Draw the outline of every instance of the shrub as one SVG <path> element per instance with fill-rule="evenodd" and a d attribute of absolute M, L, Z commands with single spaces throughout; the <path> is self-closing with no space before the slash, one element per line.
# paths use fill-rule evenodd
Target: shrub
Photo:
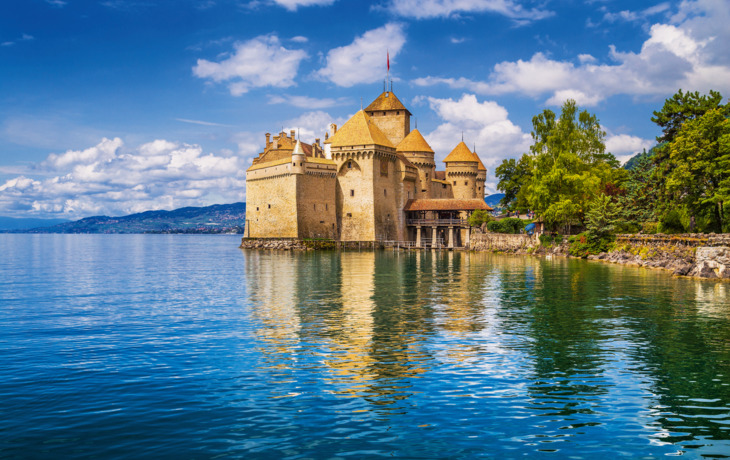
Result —
<path fill-rule="evenodd" d="M 681 233 L 685 231 L 684 226 L 681 221 L 681 216 L 677 210 L 670 210 L 663 216 L 659 225 L 658 230 L 662 233 L 672 234 Z"/>
<path fill-rule="evenodd" d="M 472 227 L 476 227 L 481 226 L 484 222 L 489 222 L 493 219 L 488 212 L 484 210 L 475 210 L 471 215 L 468 220 L 468 224 Z"/>
<path fill-rule="evenodd" d="M 644 222 L 642 228 L 642 233 L 647 234 L 656 234 L 658 231 L 659 223 L 657 222 Z"/>
<path fill-rule="evenodd" d="M 524 223 L 521 219 L 517 218 L 504 218 L 506 219 L 491 221 L 487 223 L 487 228 L 490 232 L 514 234 L 519 233 L 524 229 Z"/>
<path fill-rule="evenodd" d="M 586 232 L 569 237 L 570 246 L 569 251 L 570 255 L 577 257 L 586 258 L 587 256 L 610 251 L 613 245 L 614 237 L 613 235 L 606 235 L 600 236 Z"/>

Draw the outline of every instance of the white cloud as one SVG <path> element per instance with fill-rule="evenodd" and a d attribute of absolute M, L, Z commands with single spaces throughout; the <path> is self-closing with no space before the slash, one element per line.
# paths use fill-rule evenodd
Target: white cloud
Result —
<path fill-rule="evenodd" d="M 308 42 L 308 38 L 304 36 L 296 36 L 289 39 L 293 42 L 298 43 L 306 43 Z"/>
<path fill-rule="evenodd" d="M 242 200 L 245 192 L 245 166 L 241 157 L 204 154 L 201 147 L 162 140 L 157 140 L 129 149 L 119 138 L 105 139 L 95 146 L 82 150 L 50 155 L 36 168 L 45 174 L 46 178 L 33 178 L 22 175 L 9 180 L 0 186 L 0 214 L 22 213 L 42 216 L 59 215 L 69 218 L 78 218 L 94 214 L 120 215 L 152 209 L 171 209 L 183 206 L 211 204 L 222 200 L 230 202 Z"/>
<path fill-rule="evenodd" d="M 508 111 L 494 101 L 479 101 L 474 94 L 464 94 L 459 100 L 425 97 L 429 104 L 443 122 L 433 132 L 423 135 L 435 151 L 437 161 L 441 162 L 461 140 L 463 132 L 464 141 L 471 149 L 475 146 L 482 161 L 488 169 L 488 188 L 496 191 L 496 183 L 494 179 L 494 170 L 504 158 L 515 157 L 527 151 L 531 143 L 531 136 L 509 120 Z"/>
<path fill-rule="evenodd" d="M 655 141 L 625 134 L 621 134 L 615 135 L 609 134 L 606 139 L 606 151 L 611 153 L 623 164 L 635 154 L 651 148 L 655 143 Z"/>
<path fill-rule="evenodd" d="M 357 84 L 366 83 L 373 83 L 384 78 L 386 71 L 386 55 L 389 51 L 391 66 L 407 40 L 406 39 L 402 24 L 390 23 L 382 27 L 367 32 L 355 39 L 351 44 L 330 50 L 326 58 L 327 65 L 318 71 L 316 75 L 343 87 L 350 87 Z"/>
<path fill-rule="evenodd" d="M 384 7 L 395 14 L 404 17 L 418 19 L 424 19 L 440 17 L 451 17 L 458 16 L 463 13 L 494 13 L 502 15 L 520 22 L 543 19 L 554 15 L 550 11 L 538 9 L 526 9 L 518 2 L 510 0 L 390 0 Z"/>
<path fill-rule="evenodd" d="M 332 107 L 342 105 L 348 102 L 349 98 L 336 98 L 338 99 L 326 98 L 321 99 L 305 96 L 297 96 L 282 94 L 284 95 L 269 95 L 269 103 L 274 104 L 286 104 L 305 109 L 319 109 Z"/>
<path fill-rule="evenodd" d="M 516 93 L 537 97 L 548 95 L 547 103 L 558 105 L 568 97 L 573 97 L 583 106 L 594 105 L 607 98 L 619 94 L 662 97 L 673 93 L 680 88 L 705 92 L 714 89 L 726 93 L 730 92 L 730 56 L 726 45 L 730 40 L 730 9 L 725 2 L 713 0 L 684 1 L 679 9 L 683 12 L 676 24 L 655 24 L 649 30 L 649 35 L 638 52 L 621 52 L 611 45 L 607 58 L 614 62 L 599 64 L 593 56 L 578 54 L 579 64 L 551 59 L 542 53 L 536 53 L 528 60 L 507 61 L 496 64 L 486 80 L 478 81 L 462 78 L 427 77 L 416 79 L 414 83 L 421 86 L 444 84 L 456 89 L 463 89 L 480 94 L 489 95 Z"/>
<path fill-rule="evenodd" d="M 234 44 L 234 53 L 227 58 L 220 62 L 213 62 L 200 58 L 193 70 L 194 75 L 200 78 L 209 79 L 216 83 L 229 82 L 228 86 L 231 94 L 238 97 L 253 88 L 270 86 L 275 87 L 290 87 L 295 85 L 294 79 L 297 74 L 300 62 L 307 57 L 307 53 L 302 50 L 288 49 L 282 46 L 278 37 L 274 35 L 256 37 L 252 40 Z"/>
<path fill-rule="evenodd" d="M 315 139 L 319 138 L 324 142 L 324 135 L 327 130 L 330 123 L 335 123 L 341 126 L 348 119 L 342 118 L 334 118 L 326 112 L 320 111 L 311 111 L 303 114 L 296 118 L 290 120 L 285 123 L 285 131 L 288 132 L 291 130 L 297 131 L 303 142 L 310 143 Z"/>
<path fill-rule="evenodd" d="M 335 0 L 273 0 L 275 4 L 281 6 L 290 11 L 296 11 L 299 7 L 318 6 L 327 6 L 333 4 Z"/>

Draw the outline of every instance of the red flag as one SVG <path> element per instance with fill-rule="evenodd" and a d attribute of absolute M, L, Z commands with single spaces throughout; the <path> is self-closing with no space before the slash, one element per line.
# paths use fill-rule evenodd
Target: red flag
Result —
<path fill-rule="evenodd" d="M 389 73 L 390 64 L 389 63 L 389 51 L 387 51 L 387 69 Z"/>

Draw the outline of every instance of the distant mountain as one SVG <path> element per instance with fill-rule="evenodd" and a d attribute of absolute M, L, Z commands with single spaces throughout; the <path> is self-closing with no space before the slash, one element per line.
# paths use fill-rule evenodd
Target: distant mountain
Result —
<path fill-rule="evenodd" d="M 29 218 L 13 218 L 0 216 L 0 231 L 10 231 L 30 229 L 33 228 L 46 227 L 67 222 L 70 220 L 65 219 L 51 219 Z"/>
<path fill-rule="evenodd" d="M 169 211 L 150 211 L 119 217 L 97 216 L 46 227 L 23 230 L 22 233 L 242 233 L 245 225 L 245 203 L 213 205 L 206 207 L 187 207 Z"/>
<path fill-rule="evenodd" d="M 486 197 L 485 196 L 485 200 L 486 204 L 493 208 L 499 207 L 499 203 L 502 198 L 504 198 L 505 194 L 499 193 L 495 194 L 493 194 Z"/>
<path fill-rule="evenodd" d="M 660 146 L 658 145 L 651 148 L 648 152 L 645 150 L 642 152 L 638 153 L 632 157 L 624 164 L 623 168 L 627 170 L 632 170 L 639 159 L 643 157 L 647 157 L 651 158 L 655 155 L 655 149 Z"/>

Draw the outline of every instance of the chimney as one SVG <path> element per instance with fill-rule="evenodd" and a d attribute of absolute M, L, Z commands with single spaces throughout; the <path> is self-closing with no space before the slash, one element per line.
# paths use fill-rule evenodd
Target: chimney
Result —
<path fill-rule="evenodd" d="M 296 130 L 292 129 L 291 131 L 290 129 L 290 136 L 292 140 L 294 140 L 296 135 Z"/>
<path fill-rule="evenodd" d="M 268 147 L 270 143 L 270 138 L 271 134 L 270 133 L 267 133 L 265 134 L 266 138 L 266 147 Z"/>
<path fill-rule="evenodd" d="M 320 138 L 315 138 L 315 144 L 319 145 L 320 143 Z"/>

